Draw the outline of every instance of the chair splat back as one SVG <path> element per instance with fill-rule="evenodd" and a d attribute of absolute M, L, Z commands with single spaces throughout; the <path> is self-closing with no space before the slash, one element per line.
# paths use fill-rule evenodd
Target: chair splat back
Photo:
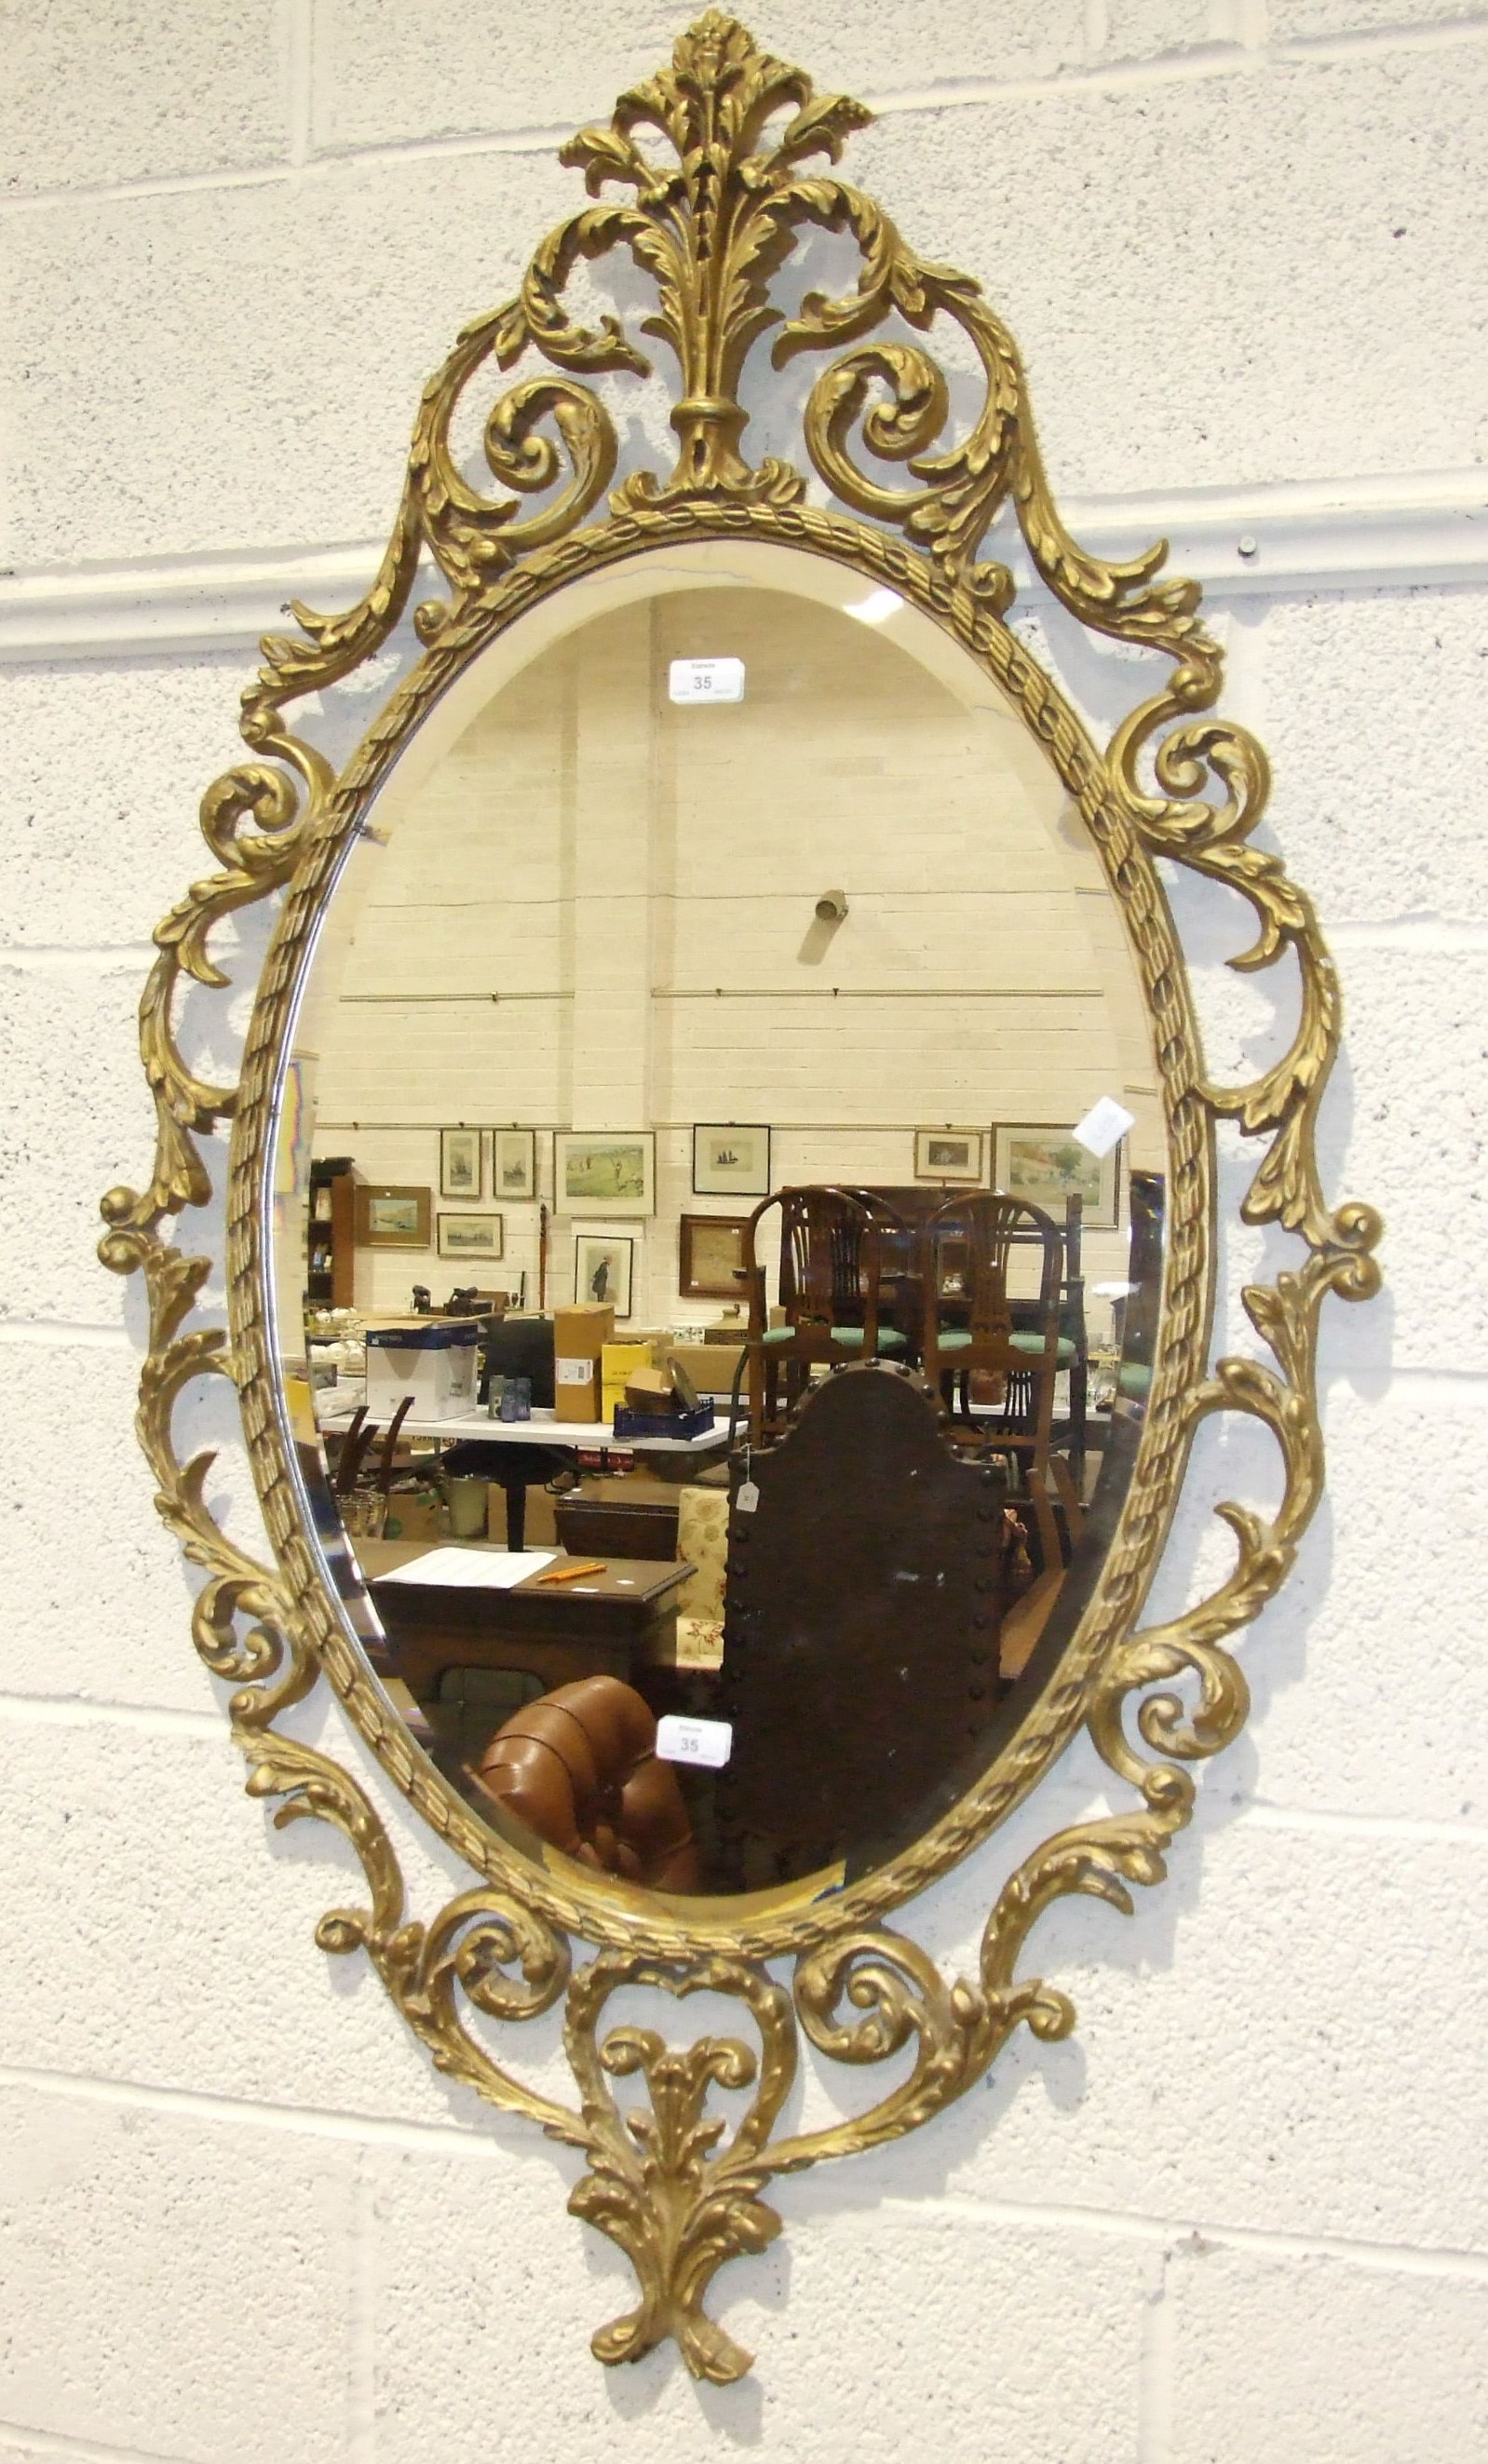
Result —
<path fill-rule="evenodd" d="M 750 1303 L 751 1435 L 755 1443 L 780 1415 L 782 1372 L 786 1416 L 803 1397 L 812 1365 L 839 1366 L 850 1361 L 876 1358 L 884 1349 L 903 1350 L 903 1336 L 880 1329 L 882 1245 L 887 1231 L 905 1229 L 895 1215 L 853 1191 L 834 1186 L 803 1185 L 774 1192 L 751 1215 L 744 1244 L 744 1278 Z M 770 1327 L 765 1271 L 757 1256 L 757 1227 L 772 1208 L 780 1215 L 779 1300 L 784 1325 Z"/>
<path fill-rule="evenodd" d="M 983 1371 L 1005 1377 L 1033 1375 L 1039 1389 L 1037 1418 L 1039 1435 L 1047 1439 L 1058 1356 L 1064 1240 L 1053 1220 L 1030 1202 L 996 1194 L 966 1192 L 947 1200 L 928 1219 L 923 1231 L 924 1353 L 927 1382 L 934 1392 L 945 1368 Z M 1040 1252 L 1036 1331 L 1039 1342 L 1015 1345 L 1009 1278 L 1014 1254 L 1034 1245 Z M 949 1313 L 967 1321 L 960 1327 L 948 1326 Z"/>

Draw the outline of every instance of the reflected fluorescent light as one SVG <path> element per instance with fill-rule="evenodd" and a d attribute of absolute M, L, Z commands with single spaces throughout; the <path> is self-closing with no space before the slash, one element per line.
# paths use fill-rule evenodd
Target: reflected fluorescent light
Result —
<path fill-rule="evenodd" d="M 1091 1287 L 1096 1296 L 1114 1299 L 1127 1297 L 1134 1293 L 1139 1288 L 1135 1284 L 1126 1281 L 1096 1282 Z"/>
<path fill-rule="evenodd" d="M 890 589 L 884 587 L 875 590 L 860 602 L 844 604 L 843 612 L 863 622 L 872 625 L 882 624 L 900 609 L 905 604 L 901 595 Z"/>

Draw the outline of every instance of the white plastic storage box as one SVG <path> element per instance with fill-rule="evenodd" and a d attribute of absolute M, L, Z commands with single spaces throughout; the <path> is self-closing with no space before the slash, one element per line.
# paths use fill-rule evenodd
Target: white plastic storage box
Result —
<path fill-rule="evenodd" d="M 368 1317 L 365 1326 L 366 1366 L 366 1401 L 369 1418 L 383 1424 L 392 1418 L 405 1395 L 414 1396 L 413 1419 L 449 1419 L 462 1418 L 474 1409 L 480 1319 L 412 1316 L 393 1318 Z"/>

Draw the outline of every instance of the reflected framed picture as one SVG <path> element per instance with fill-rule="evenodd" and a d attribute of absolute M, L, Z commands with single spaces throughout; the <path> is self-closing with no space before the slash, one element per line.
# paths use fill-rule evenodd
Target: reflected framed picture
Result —
<path fill-rule="evenodd" d="M 654 1212 L 655 1145 L 653 1133 L 594 1133 L 556 1132 L 554 1138 L 554 1202 L 557 1213 L 569 1215 L 648 1216 Z"/>
<path fill-rule="evenodd" d="M 515 1202 L 535 1200 L 537 1195 L 536 1169 L 536 1133 L 530 1129 L 512 1128 L 492 1130 L 492 1198 Z"/>
<path fill-rule="evenodd" d="M 358 1185 L 355 1192 L 355 1240 L 359 1246 L 427 1250 L 431 1242 L 432 1195 L 427 1186 L 401 1185 L 378 1185 L 365 1183 Z"/>
<path fill-rule="evenodd" d="M 767 1196 L 771 1185 L 771 1129 L 765 1125 L 702 1124 L 693 1126 L 692 1187 L 694 1194 Z"/>
<path fill-rule="evenodd" d="M 980 1184 L 983 1177 L 983 1136 L 981 1131 L 949 1128 L 916 1131 L 914 1141 L 914 1177 L 920 1180 Z"/>
<path fill-rule="evenodd" d="M 679 1221 L 679 1263 L 678 1290 L 685 1296 L 740 1300 L 745 1288 L 743 1278 L 744 1243 L 749 1218 L 740 1216 L 683 1215 Z"/>
<path fill-rule="evenodd" d="M 1062 1222 L 1067 1197 L 1078 1192 L 1083 1200 L 1083 1222 L 1087 1229 L 1116 1229 L 1119 1222 L 1121 1160 L 1126 1141 L 1120 1141 L 1105 1157 L 1096 1157 L 1075 1140 L 1068 1126 L 1054 1124 L 1017 1124 L 993 1127 L 993 1186 L 998 1191 L 1033 1203 Z"/>
<path fill-rule="evenodd" d="M 504 1247 L 503 1217 L 498 1213 L 441 1212 L 438 1218 L 438 1251 L 441 1256 L 486 1260 L 501 1259 Z"/>
<path fill-rule="evenodd" d="M 610 1305 L 614 1309 L 617 1321 L 628 1319 L 631 1313 L 634 1240 L 625 1236 L 597 1233 L 575 1236 L 575 1304 Z"/>
<path fill-rule="evenodd" d="M 482 1143 L 480 1130 L 462 1128 L 442 1130 L 440 1133 L 440 1195 L 444 1198 L 480 1199 L 482 1192 Z"/>

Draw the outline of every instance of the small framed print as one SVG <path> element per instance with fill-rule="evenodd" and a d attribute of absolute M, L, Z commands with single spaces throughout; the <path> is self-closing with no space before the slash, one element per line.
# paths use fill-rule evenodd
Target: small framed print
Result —
<path fill-rule="evenodd" d="M 358 1245 L 387 1248 L 428 1249 L 431 1240 L 431 1193 L 427 1186 L 359 1184 L 355 1191 L 355 1238 Z"/>
<path fill-rule="evenodd" d="M 686 1297 L 740 1299 L 744 1291 L 744 1244 L 749 1218 L 685 1214 L 679 1220 L 679 1292 Z"/>
<path fill-rule="evenodd" d="M 1116 1229 L 1119 1223 L 1121 1158 L 1126 1140 L 1119 1141 L 1104 1157 L 1097 1157 L 1077 1142 L 1067 1125 L 1017 1124 L 993 1127 L 993 1186 L 1003 1194 L 1024 1199 L 1062 1221 L 1067 1199 L 1077 1193 L 1083 1199 L 1083 1224 L 1089 1229 Z"/>
<path fill-rule="evenodd" d="M 480 1130 L 462 1128 L 442 1130 L 440 1133 L 440 1196 L 449 1199 L 479 1199 L 482 1195 L 482 1143 Z"/>
<path fill-rule="evenodd" d="M 631 1306 L 634 1241 L 629 1237 L 597 1233 L 575 1236 L 575 1303 L 613 1306 L 617 1321 L 630 1318 Z"/>
<path fill-rule="evenodd" d="M 694 1194 L 767 1196 L 771 1186 L 771 1129 L 765 1125 L 702 1124 L 693 1127 L 692 1186 Z"/>
<path fill-rule="evenodd" d="M 497 1213 L 467 1212 L 439 1213 L 438 1221 L 438 1251 L 441 1256 L 466 1259 L 499 1260 L 504 1249 L 503 1217 Z"/>
<path fill-rule="evenodd" d="M 981 1131 L 949 1128 L 916 1131 L 914 1141 L 914 1177 L 922 1180 L 980 1185 L 983 1177 L 983 1136 Z"/>
<path fill-rule="evenodd" d="M 554 1133 L 554 1206 L 560 1215 L 648 1216 L 654 1212 L 654 1133 Z"/>
<path fill-rule="evenodd" d="M 492 1147 L 492 1197 L 512 1202 L 534 1201 L 537 1195 L 536 1173 L 536 1133 L 530 1129 L 494 1129 L 491 1132 Z"/>

